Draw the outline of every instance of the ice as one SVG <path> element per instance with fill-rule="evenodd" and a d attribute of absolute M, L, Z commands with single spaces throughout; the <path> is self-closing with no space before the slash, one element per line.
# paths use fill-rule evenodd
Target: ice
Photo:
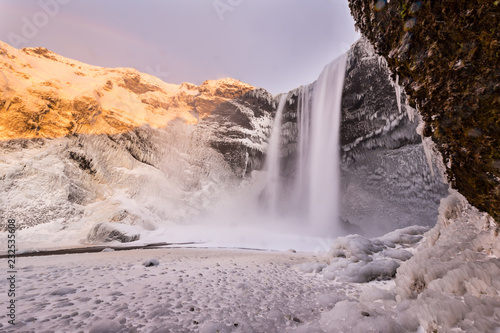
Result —
<path fill-rule="evenodd" d="M 105 242 L 118 241 L 123 243 L 132 242 L 140 239 L 140 231 L 138 228 L 128 225 L 120 223 L 98 223 L 91 229 L 87 235 L 87 242 L 92 244 L 93 243 L 100 243 Z"/>
<path fill-rule="evenodd" d="M 500 317 L 496 316 L 494 310 L 500 307 L 499 287 L 500 283 L 500 274 L 499 243 L 495 231 L 496 227 L 491 217 L 470 206 L 465 198 L 455 191 L 450 191 L 450 195 L 441 202 L 439 213 L 438 224 L 426 234 L 426 239 L 417 253 L 398 269 L 396 280 L 396 292 L 400 300 L 408 300 L 409 308 L 400 314 L 408 320 L 418 320 L 424 330 L 446 330 L 457 326 L 466 331 L 486 332 L 498 327 Z"/>
<path fill-rule="evenodd" d="M 377 332 L 398 333 L 402 332 L 401 327 L 392 319 L 381 315 L 358 302 L 343 300 L 345 301 L 338 302 L 332 310 L 322 314 L 320 321 L 321 328 L 326 332 Z"/>
<path fill-rule="evenodd" d="M 401 87 L 399 84 L 399 75 L 396 75 L 396 79 L 394 83 L 395 90 L 397 103 L 398 107 L 398 110 L 400 114 L 402 113 L 401 102 Z"/>
<path fill-rule="evenodd" d="M 399 263 L 393 260 L 378 260 L 375 262 L 368 262 L 370 263 L 361 262 L 349 265 L 344 269 L 338 273 L 338 281 L 345 282 L 350 282 L 361 283 L 368 282 L 374 280 L 388 280 L 394 277 L 396 273 L 396 269 L 399 267 Z"/>
<path fill-rule="evenodd" d="M 400 260 L 401 261 L 405 261 L 411 258 L 413 255 L 412 253 L 406 250 L 401 249 L 395 250 L 387 249 L 389 250 L 384 250 L 382 254 L 387 257 Z"/>
<path fill-rule="evenodd" d="M 349 235 L 345 237 L 340 237 L 335 240 L 330 250 L 329 254 L 331 258 L 341 257 L 345 258 L 350 259 L 354 262 L 363 261 L 367 262 L 372 260 L 371 255 L 372 255 L 383 250 L 384 246 L 376 241 L 375 242 L 368 239 L 359 235 Z"/>
<path fill-rule="evenodd" d="M 422 234 L 430 229 L 420 226 L 413 226 L 397 230 L 378 238 L 369 239 L 355 234 L 337 238 L 333 243 L 328 254 L 330 264 L 321 271 L 325 278 L 342 282 L 346 282 L 363 283 L 375 280 L 391 280 L 395 275 L 397 269 L 403 261 L 409 260 L 413 256 L 413 252 L 418 244 L 423 238 Z"/>

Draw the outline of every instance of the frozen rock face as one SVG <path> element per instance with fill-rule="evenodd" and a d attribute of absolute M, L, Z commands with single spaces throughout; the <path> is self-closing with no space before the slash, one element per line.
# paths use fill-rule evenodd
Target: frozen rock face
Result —
<path fill-rule="evenodd" d="M 341 143 L 342 160 L 341 165 L 341 201 L 342 210 L 341 215 L 344 220 L 361 227 L 363 231 L 371 235 L 380 235 L 392 230 L 416 224 L 430 226 L 435 224 L 440 199 L 447 195 L 448 186 L 432 160 L 427 158 L 421 137 L 416 131 L 420 121 L 418 113 L 407 104 L 406 97 L 397 83 L 392 81 L 389 70 L 384 59 L 377 55 L 366 39 L 360 39 L 349 52 L 342 98 Z M 290 92 L 283 119 L 282 158 L 283 176 L 293 178 L 296 172 L 294 168 L 297 151 L 297 106 L 300 102 L 300 89 L 314 89 L 311 85 Z"/>
<path fill-rule="evenodd" d="M 416 224 L 430 226 L 435 224 L 440 199 L 446 195 L 448 186 L 442 178 L 432 160 L 427 159 L 421 137 L 416 130 L 419 123 L 419 114 L 406 103 L 406 96 L 399 88 L 398 83 L 391 80 L 389 70 L 383 58 L 377 56 L 368 41 L 363 38 L 351 47 L 344 87 L 342 106 L 341 140 L 342 160 L 342 218 L 358 225 L 371 234 L 380 234 L 396 229 Z"/>

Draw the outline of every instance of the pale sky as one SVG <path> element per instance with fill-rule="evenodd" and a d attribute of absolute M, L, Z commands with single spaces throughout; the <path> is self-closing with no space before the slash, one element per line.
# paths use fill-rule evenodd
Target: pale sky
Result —
<path fill-rule="evenodd" d="M 347 0 L 0 0 L 0 40 L 18 48 L 42 46 L 61 55 L 94 65 L 109 67 L 131 67 L 143 72 L 148 72 L 169 83 L 191 82 L 199 84 L 208 79 L 231 77 L 275 93 L 284 92 L 316 80 L 324 66 L 344 52 L 360 37 L 354 30 L 354 21 L 350 15 Z"/>

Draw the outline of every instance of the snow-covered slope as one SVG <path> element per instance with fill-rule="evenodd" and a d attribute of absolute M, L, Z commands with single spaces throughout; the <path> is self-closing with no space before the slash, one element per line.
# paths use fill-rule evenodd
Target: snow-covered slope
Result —
<path fill-rule="evenodd" d="M 232 79 L 206 81 L 200 86 L 185 83 L 179 86 L 165 83 L 149 75 L 130 69 L 110 69 L 95 67 L 64 58 L 43 48 L 17 50 L 1 42 L 0 47 L 0 152 L 0 188 L 3 194 L 0 199 L 0 230 L 6 230 L 7 219 L 15 219 L 19 233 L 18 244 L 24 251 L 33 248 L 74 245 L 80 242 L 93 243 L 112 240 L 127 241 L 138 239 L 141 233 L 174 223 L 183 223 L 212 208 L 222 195 L 228 196 L 239 187 L 250 164 L 258 164 L 265 149 L 275 103 L 270 93 Z M 252 162 L 252 155 L 259 157 Z"/>
<path fill-rule="evenodd" d="M 0 41 L 0 131 L 0 140 L 37 137 L 54 138 L 76 133 L 99 134 L 114 134 L 128 131 L 141 125 L 148 124 L 154 128 L 162 128 L 174 119 L 181 119 L 188 123 L 195 124 L 200 119 L 206 118 L 217 105 L 241 96 L 255 88 L 236 80 L 226 79 L 205 82 L 199 86 L 187 83 L 180 85 L 168 84 L 149 74 L 141 73 L 134 69 L 122 68 L 103 68 L 89 65 L 63 57 L 43 48 L 27 48 L 18 50 Z"/>

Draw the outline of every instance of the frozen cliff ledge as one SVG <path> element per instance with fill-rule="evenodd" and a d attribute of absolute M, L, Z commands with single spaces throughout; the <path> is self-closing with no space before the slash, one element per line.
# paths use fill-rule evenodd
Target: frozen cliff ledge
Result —
<path fill-rule="evenodd" d="M 410 104 L 418 107 L 426 124 L 424 135 L 432 137 L 447 164 L 447 174 L 452 186 L 465 196 L 470 203 L 493 216 L 496 221 L 500 222 L 500 106 L 498 78 L 500 74 L 499 53 L 500 49 L 499 32 L 500 3 L 492 1 L 467 1 L 455 0 L 443 2 L 421 1 L 349 0 L 351 12 L 361 33 L 366 36 L 375 47 L 378 53 L 384 57 L 393 73 L 398 76 L 408 95 Z"/>

